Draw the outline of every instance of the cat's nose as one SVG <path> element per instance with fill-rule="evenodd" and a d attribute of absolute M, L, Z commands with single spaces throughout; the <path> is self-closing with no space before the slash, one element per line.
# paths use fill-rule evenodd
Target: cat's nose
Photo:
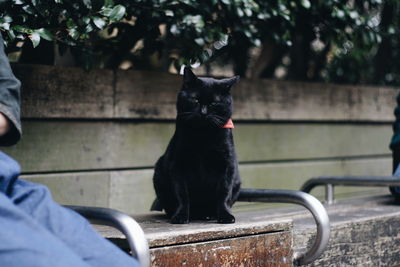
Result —
<path fill-rule="evenodd" d="M 202 106 L 201 109 L 201 113 L 202 115 L 206 115 L 207 113 L 207 106 Z"/>

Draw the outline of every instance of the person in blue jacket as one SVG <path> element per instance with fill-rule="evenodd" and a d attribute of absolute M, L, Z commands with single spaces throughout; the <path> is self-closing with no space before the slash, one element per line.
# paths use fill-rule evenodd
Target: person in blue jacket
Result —
<path fill-rule="evenodd" d="M 116 266 L 120 267 L 131 266 L 140 266 L 137 261 L 98 234 L 85 219 L 73 211 L 63 207 L 52 200 L 50 192 L 45 186 L 27 181 L 18 178 L 20 171 L 20 166 L 16 161 L 0 151 L 0 266 L 9 267 L 71 267 L 90 266 L 103 267 Z M 21 138 L 20 105 L 20 83 L 13 74 L 4 51 L 4 42 L 0 33 L 0 145 L 7 146 L 15 144 Z"/>

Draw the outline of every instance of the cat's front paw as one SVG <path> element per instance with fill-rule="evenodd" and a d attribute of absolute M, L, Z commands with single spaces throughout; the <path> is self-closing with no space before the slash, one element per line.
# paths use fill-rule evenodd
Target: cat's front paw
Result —
<path fill-rule="evenodd" d="M 189 222 L 189 216 L 188 216 L 185 214 L 179 214 L 179 213 L 172 216 L 171 221 L 172 224 L 188 224 Z"/>
<path fill-rule="evenodd" d="M 229 212 L 225 212 L 221 214 L 220 214 L 217 219 L 217 222 L 220 223 L 227 224 L 236 222 L 235 221 L 235 217 L 231 214 Z"/>

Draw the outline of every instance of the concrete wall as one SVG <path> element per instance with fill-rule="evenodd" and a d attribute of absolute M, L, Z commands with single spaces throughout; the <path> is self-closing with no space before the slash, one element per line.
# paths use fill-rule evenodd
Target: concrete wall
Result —
<path fill-rule="evenodd" d="M 64 204 L 107 206 L 131 213 L 147 211 L 154 196 L 152 185 L 152 167 L 159 156 L 163 153 L 174 130 L 175 106 L 176 93 L 180 87 L 181 77 L 173 75 L 148 72 L 97 70 L 86 72 L 80 69 L 43 66 L 15 65 L 13 70 L 23 83 L 23 138 L 18 145 L 3 150 L 17 159 L 21 164 L 25 178 L 48 185 L 56 200 Z M 343 86 L 243 79 L 233 90 L 235 112 L 233 118 L 235 125 L 234 134 L 244 187 L 298 189 L 304 181 L 315 175 L 391 175 L 391 156 L 388 147 L 392 132 L 393 110 L 398 89 L 380 87 Z M 363 188 L 347 188 L 336 191 L 340 196 L 372 195 L 374 190 Z M 315 194 L 319 195 L 321 191 L 316 190 Z"/>

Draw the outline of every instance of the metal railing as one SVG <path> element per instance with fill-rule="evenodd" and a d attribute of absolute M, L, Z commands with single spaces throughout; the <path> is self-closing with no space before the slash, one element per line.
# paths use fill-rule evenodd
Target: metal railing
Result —
<path fill-rule="evenodd" d="M 400 181 L 399 177 L 393 176 L 324 176 L 312 178 L 304 183 L 300 190 L 304 192 L 309 193 L 314 187 L 323 185 L 325 188 L 325 195 L 326 203 L 330 205 L 334 203 L 334 186 L 350 186 L 381 187 L 396 186 L 400 186 Z"/>
<path fill-rule="evenodd" d="M 91 222 L 96 224 L 107 225 L 115 228 L 121 231 L 125 235 L 132 253 L 132 256 L 138 260 L 142 267 L 150 267 L 150 261 L 149 246 L 146 238 L 142 229 L 136 221 L 131 217 L 119 211 L 107 208 L 92 207 L 76 206 L 64 206 L 77 212 L 87 219 Z"/>
<path fill-rule="evenodd" d="M 330 233 L 330 224 L 328 215 L 324 207 L 316 198 L 309 194 L 300 191 L 290 190 L 278 190 L 256 189 L 241 189 L 238 201 L 257 202 L 263 202 L 288 203 L 301 205 L 310 211 L 316 223 L 317 229 L 315 240 L 312 246 L 304 253 L 298 252 L 294 254 L 293 264 L 300 265 L 309 264 L 318 258 L 323 252 L 328 244 Z"/>

